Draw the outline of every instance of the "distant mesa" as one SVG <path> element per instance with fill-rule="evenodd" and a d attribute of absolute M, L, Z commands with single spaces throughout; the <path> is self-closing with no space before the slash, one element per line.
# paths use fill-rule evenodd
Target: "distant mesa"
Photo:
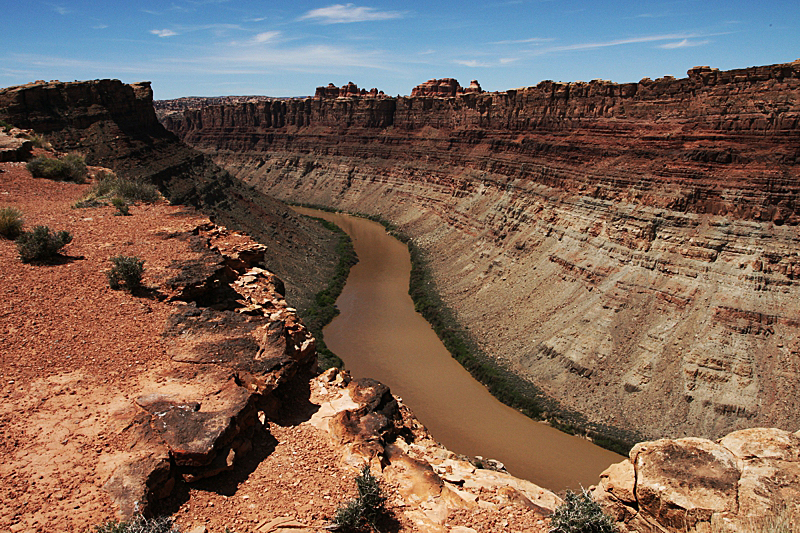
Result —
<path fill-rule="evenodd" d="M 432 79 L 417 86 L 412 90 L 411 97 L 425 96 L 442 97 L 452 97 L 463 94 L 482 93 L 483 91 L 477 80 L 472 80 L 469 87 L 465 88 L 461 87 L 458 81 L 452 78 L 444 78 L 440 79 Z"/>
<path fill-rule="evenodd" d="M 357 85 L 352 82 L 348 82 L 348 84 L 338 87 L 331 83 L 326 86 L 317 87 L 315 92 L 314 99 L 326 99 L 344 97 L 353 97 L 362 96 L 367 97 L 382 98 L 386 97 L 383 91 L 379 91 L 377 88 L 373 88 L 368 91 L 365 89 L 359 89 Z"/>
<path fill-rule="evenodd" d="M 417 86 L 412 90 L 411 97 L 421 96 L 428 97 L 452 97 L 465 94 L 478 94 L 484 92 L 477 80 L 471 80 L 469 87 L 463 88 L 456 79 L 450 78 L 432 79 Z M 347 84 L 339 87 L 331 83 L 316 88 L 314 99 L 328 99 L 358 97 L 388 98 L 383 91 L 373 88 L 368 91 L 351 82 Z"/>

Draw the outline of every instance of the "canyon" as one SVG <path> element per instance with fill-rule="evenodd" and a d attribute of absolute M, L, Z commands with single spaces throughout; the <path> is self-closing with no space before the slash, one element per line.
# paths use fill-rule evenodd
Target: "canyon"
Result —
<path fill-rule="evenodd" d="M 321 87 L 314 98 L 215 105 L 158 112 L 163 125 L 249 186 L 279 199 L 380 216 L 401 230 L 424 255 L 437 292 L 484 355 L 560 404 L 548 414 L 575 413 L 583 426 L 630 443 L 643 439 L 691 435 L 713 438 L 747 427 L 776 426 L 795 431 L 798 425 L 798 276 L 800 272 L 797 225 L 800 220 L 800 61 L 723 72 L 709 67 L 693 67 L 686 78 L 667 77 L 633 83 L 544 81 L 535 86 L 495 93 L 482 92 L 477 82 L 463 90 L 455 80 L 433 80 L 416 88 L 410 97 L 393 97 L 349 88 Z"/>
<path fill-rule="evenodd" d="M 89 186 L 32 179 L 20 162 L 0 162 L 1 203 L 23 207 L 26 225 L 45 223 L 76 233 L 62 261 L 46 266 L 19 263 L 10 241 L 0 240 L 5 268 L 1 322 L 10 356 L 1 358 L 0 418 L 10 437 L 3 440 L 1 525 L 13 531 L 82 530 L 116 512 L 125 517 L 143 505 L 176 518 L 180 526 L 267 532 L 325 530 L 337 503 L 347 497 L 347 479 L 367 462 L 391 491 L 390 506 L 400 531 L 547 530 L 547 515 L 561 501 L 551 492 L 443 449 L 385 385 L 334 370 L 316 376 L 312 341 L 290 306 L 313 294 L 333 256 L 323 232 L 266 195 L 268 190 L 311 203 L 379 214 L 397 225 L 424 254 L 441 295 L 485 352 L 595 423 L 618 425 L 637 434 L 710 435 L 639 443 L 628 460 L 607 469 L 592 492 L 625 531 L 735 531 L 751 517 L 769 515 L 797 499 L 799 434 L 781 429 L 741 429 L 721 438 L 728 428 L 773 425 L 793 430 L 797 347 L 795 296 L 798 63 L 725 72 L 699 67 L 685 80 L 645 80 L 634 90 L 605 82 L 553 84 L 518 90 L 534 101 L 550 88 L 554 127 L 520 104 L 512 129 L 480 121 L 510 94 L 454 90 L 453 82 L 424 84 L 406 103 L 374 93 L 301 100 L 268 100 L 161 115 L 163 122 L 188 139 L 187 121 L 195 121 L 195 148 L 186 147 L 156 121 L 149 83 L 125 85 L 115 80 L 37 83 L 0 90 L 0 119 L 40 132 L 59 151 L 79 151 L 95 169 L 158 183 L 173 205 L 132 206 L 132 217 L 115 217 L 111 207 L 71 208 Z M 101 267 L 113 253 L 146 257 L 149 298 L 110 290 Z M 211 127 L 226 112 L 260 125 Z M 589 85 L 601 90 L 608 105 L 602 113 L 588 101 Z M 397 105 L 416 107 L 405 117 L 423 126 L 398 128 Z M 274 265 L 296 280 L 285 284 L 263 267 Z M 619 116 L 638 107 L 652 122 Z M 223 221 L 254 235 L 260 243 L 216 223 Z M 775 108 L 762 122 L 752 109 Z M 7 157 L 27 158 L 30 146 Z"/>

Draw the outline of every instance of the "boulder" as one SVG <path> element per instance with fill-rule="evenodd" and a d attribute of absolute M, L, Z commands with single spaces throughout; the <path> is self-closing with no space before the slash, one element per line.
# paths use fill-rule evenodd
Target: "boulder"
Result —
<path fill-rule="evenodd" d="M 637 444 L 631 451 L 629 460 L 613 465 L 602 474 L 600 484 L 592 490 L 592 495 L 616 521 L 621 532 L 682 532 L 739 531 L 768 517 L 796 513 L 800 494 L 800 435 L 773 428 L 752 428 L 731 433 L 716 442 L 699 438 L 665 439 Z"/>

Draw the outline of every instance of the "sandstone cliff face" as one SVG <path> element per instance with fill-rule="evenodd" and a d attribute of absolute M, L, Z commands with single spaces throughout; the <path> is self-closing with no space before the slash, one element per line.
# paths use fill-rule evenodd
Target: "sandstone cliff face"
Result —
<path fill-rule="evenodd" d="M 34 130 L 61 152 L 77 152 L 84 155 L 88 164 L 110 168 L 122 176 L 157 183 L 173 203 L 186 203 L 199 207 L 226 225 L 246 231 L 268 246 L 268 265 L 286 281 L 292 302 L 303 309 L 324 286 L 322 281 L 333 272 L 335 241 L 327 232 L 303 219 L 274 199 L 249 189 L 216 165 L 204 154 L 182 143 L 159 123 L 153 108 L 152 92 L 149 82 L 126 85 L 117 80 L 96 80 L 84 82 L 39 82 L 0 90 L 0 118 L 15 126 Z"/>
<path fill-rule="evenodd" d="M 800 220 L 800 62 L 724 72 L 698 66 L 684 79 L 665 78 L 630 84 L 541 82 L 538 86 L 499 93 L 466 94 L 454 97 L 324 98 L 211 107 L 163 117 L 164 125 L 253 187 L 280 198 L 381 215 L 399 225 L 426 252 L 441 294 L 483 350 L 594 421 L 640 431 L 654 437 L 694 434 L 716 438 L 732 430 L 761 425 L 796 429 L 798 422 L 798 277 L 797 225 Z"/>

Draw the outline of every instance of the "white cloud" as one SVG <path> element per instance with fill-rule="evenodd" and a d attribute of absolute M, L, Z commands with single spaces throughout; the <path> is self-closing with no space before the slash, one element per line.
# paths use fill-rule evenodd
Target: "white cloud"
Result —
<path fill-rule="evenodd" d="M 149 31 L 151 32 L 149 33 L 156 35 L 161 38 L 174 36 L 178 35 L 178 33 L 172 30 L 168 29 L 154 29 Z"/>
<path fill-rule="evenodd" d="M 65 7 L 59 5 L 53 4 L 49 4 L 55 12 L 63 16 L 64 15 L 66 15 L 71 12 Z"/>
<path fill-rule="evenodd" d="M 602 42 L 590 43 L 584 43 L 552 47 L 547 49 L 547 51 L 560 51 L 585 50 L 630 44 L 642 43 L 659 41 L 677 39 L 684 39 L 693 36 L 682 34 L 667 34 L 663 35 L 656 35 L 614 40 Z"/>
<path fill-rule="evenodd" d="M 490 67 L 494 65 L 488 63 L 477 61 L 479 60 L 455 60 L 454 63 L 473 68 L 484 67 Z"/>
<path fill-rule="evenodd" d="M 91 27 L 94 29 L 105 29 L 109 27 L 108 25 L 104 24 L 99 24 Z"/>
<path fill-rule="evenodd" d="M 590 43 L 581 43 L 568 45 L 547 47 L 530 52 L 537 56 L 555 52 L 592 50 L 602 48 L 632 44 L 647 43 L 662 41 L 678 41 L 674 43 L 669 43 L 659 46 L 663 48 L 676 48 L 688 46 L 698 46 L 707 43 L 711 41 L 691 41 L 690 39 L 728 34 L 731 32 L 719 32 L 721 33 L 701 34 L 691 34 L 687 33 L 679 34 L 663 34 L 637 37 Z"/>
<path fill-rule="evenodd" d="M 501 58 L 499 61 L 501 65 L 509 64 L 519 60 L 519 58 Z"/>
<path fill-rule="evenodd" d="M 695 41 L 691 41 L 688 39 L 684 39 L 678 42 L 666 43 L 658 46 L 659 48 L 666 49 L 673 49 L 689 47 L 701 46 L 710 43 L 710 40 Z"/>
<path fill-rule="evenodd" d="M 540 44 L 553 41 L 553 38 L 544 38 L 534 37 L 536 38 L 531 38 L 515 40 L 505 40 L 501 41 L 491 42 L 489 44 L 497 45 L 514 44 Z"/>
<path fill-rule="evenodd" d="M 323 24 L 347 23 L 384 20 L 399 18 L 403 16 L 403 12 L 391 11 L 379 11 L 375 8 L 371 7 L 360 7 L 348 2 L 348 4 L 336 4 L 322 8 L 314 9 L 301 16 L 299 20 L 306 20 L 311 19 Z"/>
<path fill-rule="evenodd" d="M 253 39 L 253 43 L 266 43 L 274 40 L 281 35 L 281 31 L 269 31 L 267 32 L 263 32 L 256 35 Z"/>

